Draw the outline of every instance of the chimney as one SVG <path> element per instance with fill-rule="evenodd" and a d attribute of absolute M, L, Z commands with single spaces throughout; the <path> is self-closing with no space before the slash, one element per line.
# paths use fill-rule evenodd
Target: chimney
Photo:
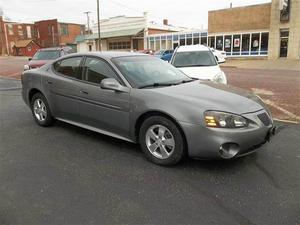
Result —
<path fill-rule="evenodd" d="M 163 19 L 163 25 L 169 26 L 168 25 L 168 20 L 167 19 Z"/>

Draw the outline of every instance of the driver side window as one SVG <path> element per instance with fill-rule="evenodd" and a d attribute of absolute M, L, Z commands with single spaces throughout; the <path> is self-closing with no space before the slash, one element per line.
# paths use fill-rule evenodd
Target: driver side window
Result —
<path fill-rule="evenodd" d="M 96 58 L 88 57 L 87 57 L 85 62 L 84 69 L 84 75 L 83 80 L 93 83 L 98 84 L 100 84 L 103 79 L 108 78 L 114 78 L 118 80 L 118 79 L 115 73 L 111 67 L 105 62 L 102 60 Z"/>

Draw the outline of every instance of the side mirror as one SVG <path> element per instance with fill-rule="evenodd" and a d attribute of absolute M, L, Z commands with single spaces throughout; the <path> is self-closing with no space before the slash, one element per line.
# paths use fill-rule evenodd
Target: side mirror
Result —
<path fill-rule="evenodd" d="M 100 86 L 103 89 L 112 90 L 120 92 L 127 92 L 127 88 L 121 85 L 116 79 L 112 78 L 106 78 L 101 81 Z"/>
<path fill-rule="evenodd" d="M 31 61 L 32 60 L 31 56 L 29 59 L 28 57 L 28 61 Z"/>
<path fill-rule="evenodd" d="M 30 70 L 30 69 L 29 65 L 24 65 L 24 71 Z"/>

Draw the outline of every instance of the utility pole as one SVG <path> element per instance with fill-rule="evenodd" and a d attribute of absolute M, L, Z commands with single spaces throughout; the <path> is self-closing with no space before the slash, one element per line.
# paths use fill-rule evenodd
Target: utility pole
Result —
<path fill-rule="evenodd" d="M 98 43 L 98 50 L 101 51 L 101 42 L 100 27 L 100 11 L 99 4 L 100 6 L 99 1 L 100 0 L 97 0 L 97 17 L 98 31 L 98 40 L 99 38 Z"/>
<path fill-rule="evenodd" d="M 86 14 L 87 18 L 88 34 L 91 34 L 90 30 L 90 26 L 89 15 L 91 12 L 90 11 L 87 11 L 83 13 Z"/>

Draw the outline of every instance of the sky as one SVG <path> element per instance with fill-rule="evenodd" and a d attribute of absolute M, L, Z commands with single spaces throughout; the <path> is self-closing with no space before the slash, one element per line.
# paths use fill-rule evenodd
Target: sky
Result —
<path fill-rule="evenodd" d="M 148 16 L 149 20 L 161 24 L 164 18 L 168 19 L 170 24 L 177 26 L 182 26 L 192 28 L 207 28 L 208 11 L 226 8 L 229 8 L 231 2 L 233 7 L 265 3 L 272 1 L 270 0 L 186 0 L 115 0 L 100 0 L 100 11 L 101 19 L 120 15 L 133 16 L 142 16 L 144 11 L 148 12 Z M 96 0 L 0 0 L 0 7 L 4 13 L 4 16 L 9 18 L 13 21 L 20 22 L 31 22 L 40 20 L 57 18 L 61 22 L 69 22 L 86 24 L 86 18 L 85 11 L 91 11 L 90 17 L 90 21 L 96 21 L 97 15 L 96 4 Z"/>

